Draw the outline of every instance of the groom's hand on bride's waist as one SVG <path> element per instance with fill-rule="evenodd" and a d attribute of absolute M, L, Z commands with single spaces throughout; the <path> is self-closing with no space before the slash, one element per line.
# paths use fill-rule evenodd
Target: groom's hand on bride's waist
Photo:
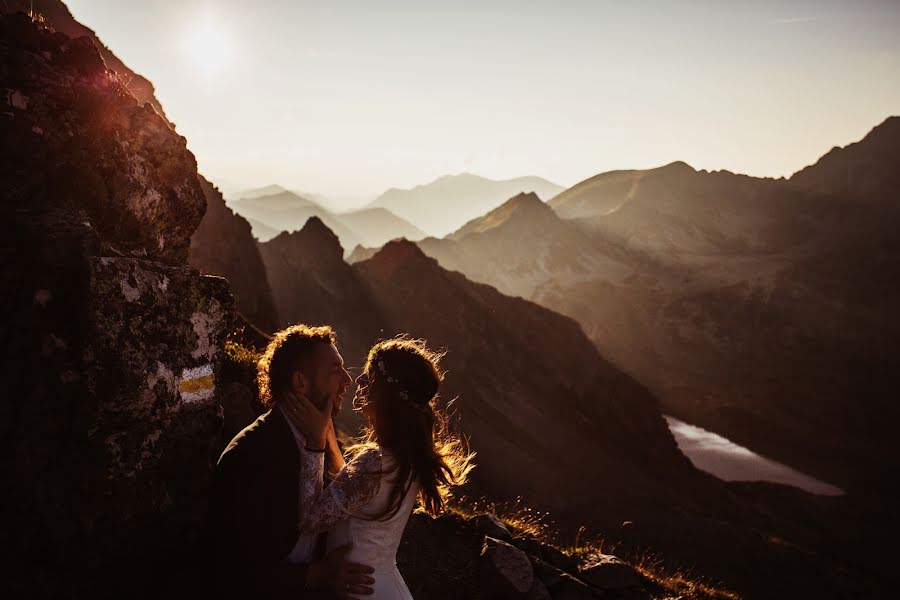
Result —
<path fill-rule="evenodd" d="M 327 590 L 333 593 L 342 600 L 349 599 L 370 595 L 374 593 L 372 586 L 375 581 L 371 574 L 375 572 L 371 566 L 351 562 L 347 560 L 347 555 L 352 548 L 351 543 L 335 549 L 322 559 L 309 564 L 307 572 L 307 587 L 311 589 Z"/>

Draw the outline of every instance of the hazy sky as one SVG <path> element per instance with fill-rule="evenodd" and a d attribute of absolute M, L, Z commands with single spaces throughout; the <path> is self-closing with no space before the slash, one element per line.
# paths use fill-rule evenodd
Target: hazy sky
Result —
<path fill-rule="evenodd" d="M 651 167 L 682 159 L 696 168 L 722 169 L 762 176 L 784 176 L 810 163 L 833 146 L 855 141 L 890 114 L 900 114 L 900 0 L 809 1 L 665 0 L 627 2 L 594 0 L 308 1 L 70 0 L 68 5 L 126 64 L 151 80 L 164 107 L 211 180 L 227 186 L 276 183 L 341 199 L 374 197 L 389 187 L 410 187 L 446 174 L 468 171 L 493 178 L 538 174 L 566 186 L 608 169 Z"/>

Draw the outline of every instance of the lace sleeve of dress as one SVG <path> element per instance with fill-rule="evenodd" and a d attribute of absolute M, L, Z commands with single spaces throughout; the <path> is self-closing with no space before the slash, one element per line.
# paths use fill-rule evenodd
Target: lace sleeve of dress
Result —
<path fill-rule="evenodd" d="M 378 494 L 382 477 L 383 459 L 382 451 L 377 448 L 370 448 L 363 451 L 346 464 L 331 484 L 309 505 L 309 509 L 304 511 L 300 521 L 300 532 L 309 533 L 325 531 L 335 524 L 357 513 Z"/>
<path fill-rule="evenodd" d="M 323 488 L 324 453 L 318 452 L 313 452 L 303 449 L 300 450 L 301 472 L 298 507 L 300 520 L 302 520 L 302 516 L 308 507 L 312 505 L 317 497 L 321 495 Z"/>

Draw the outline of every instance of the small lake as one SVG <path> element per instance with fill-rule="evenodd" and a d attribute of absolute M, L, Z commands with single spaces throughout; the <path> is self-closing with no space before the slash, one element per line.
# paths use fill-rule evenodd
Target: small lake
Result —
<path fill-rule="evenodd" d="M 765 458 L 714 433 L 689 424 L 670 416 L 664 415 L 670 430 L 673 434 L 680 450 L 687 456 L 696 467 L 726 481 L 768 481 L 790 485 L 815 494 L 837 496 L 845 493 L 841 489 L 807 475 L 781 463 Z"/>

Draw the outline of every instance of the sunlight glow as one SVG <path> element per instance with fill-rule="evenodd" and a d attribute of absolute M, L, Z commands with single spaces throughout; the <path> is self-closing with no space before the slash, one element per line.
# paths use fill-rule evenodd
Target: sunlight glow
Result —
<path fill-rule="evenodd" d="M 232 55 L 231 41 L 225 29 L 213 21 L 207 20 L 196 24 L 193 28 L 186 32 L 185 39 L 185 44 L 187 52 L 194 64 L 208 74 L 218 73 L 228 64 Z"/>

